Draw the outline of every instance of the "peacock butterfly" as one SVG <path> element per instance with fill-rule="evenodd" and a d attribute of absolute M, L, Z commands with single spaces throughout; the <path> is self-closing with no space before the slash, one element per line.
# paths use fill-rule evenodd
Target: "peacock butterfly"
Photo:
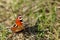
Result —
<path fill-rule="evenodd" d="M 20 14 L 16 19 L 15 21 L 15 25 L 14 23 L 13 27 L 11 27 L 12 32 L 18 32 L 23 30 L 24 29 L 22 17 Z"/>

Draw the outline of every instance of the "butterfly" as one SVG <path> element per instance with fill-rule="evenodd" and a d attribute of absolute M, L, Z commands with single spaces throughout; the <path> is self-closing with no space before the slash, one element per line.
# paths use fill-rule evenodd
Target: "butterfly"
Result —
<path fill-rule="evenodd" d="M 14 27 L 11 27 L 12 32 L 16 33 L 17 32 L 21 31 L 25 29 L 23 25 L 23 23 L 22 16 L 20 15 L 16 18 L 15 23 L 13 26 Z"/>

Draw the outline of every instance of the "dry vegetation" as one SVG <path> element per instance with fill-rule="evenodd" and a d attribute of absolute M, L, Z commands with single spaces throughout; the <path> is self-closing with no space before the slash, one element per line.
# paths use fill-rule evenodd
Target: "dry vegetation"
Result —
<path fill-rule="evenodd" d="M 59 0 L 54 1 L 56 0 L 0 0 L 0 40 L 60 40 L 60 4 Z M 13 25 L 15 22 L 16 17 L 20 14 L 21 16 L 22 14 L 24 25 L 26 25 L 26 27 L 28 27 L 26 30 L 19 33 L 15 33 L 12 38 L 8 38 L 8 35 L 12 33 L 10 29 L 7 29 L 12 26 L 13 26 Z"/>

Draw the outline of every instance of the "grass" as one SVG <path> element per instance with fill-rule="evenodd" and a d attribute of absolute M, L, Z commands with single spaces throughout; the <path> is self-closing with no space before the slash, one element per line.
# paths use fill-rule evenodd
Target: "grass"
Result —
<path fill-rule="evenodd" d="M 38 33 L 38 37 L 40 35 L 41 38 L 43 38 L 43 39 L 40 39 L 43 40 L 45 36 L 47 37 L 46 40 L 55 40 L 54 37 L 52 37 L 54 34 L 53 34 L 53 31 L 55 28 L 54 28 L 54 25 L 56 21 L 56 11 L 55 11 L 55 6 L 57 5 L 55 4 L 53 6 L 48 2 L 47 4 L 49 5 L 48 8 L 51 8 L 49 9 L 49 13 L 46 14 L 46 11 L 45 11 L 46 10 L 44 6 L 42 10 L 44 10 L 42 11 L 42 14 L 41 14 L 42 16 L 39 18 L 38 29 L 40 31 L 42 30 L 42 32 Z M 46 31 L 49 32 L 48 34 L 46 34 Z M 57 38 L 56 40 L 58 40 Z M 49 14 L 47 15 L 47 14 Z M 50 34 L 50 33 L 52 33 Z M 44 36 L 42 37 L 42 36 Z M 51 6 L 52 6 L 52 7 Z M 48 39 L 47 39 L 48 38 Z"/>
<path fill-rule="evenodd" d="M 9 32 L 4 24 L 0 23 L 0 40 L 6 40 L 8 34 L 10 34 L 10 32 Z"/>
<path fill-rule="evenodd" d="M 1 9 L 0 14 L 1 16 L 0 16 L 0 21 L 1 23 L 0 23 L 0 30 L 4 32 L 0 32 L 0 35 L 1 35 L 0 40 L 5 40 L 8 33 L 9 34 L 9 32 L 8 29 L 6 28 L 8 25 L 9 27 L 12 26 L 14 24 L 15 19 L 17 17 L 18 14 L 22 15 L 23 19 L 24 22 L 28 23 L 28 25 L 29 27 L 32 27 L 32 26 L 37 25 L 37 27 L 39 32 L 36 34 L 37 35 L 37 38 L 38 40 L 59 40 L 59 33 L 60 31 L 59 31 L 60 30 L 59 27 L 57 28 L 57 26 L 55 26 L 57 19 L 56 19 L 57 16 L 56 16 L 57 14 L 56 14 L 56 10 L 55 9 L 56 8 L 56 4 L 55 1 L 52 0 L 50 0 L 49 1 L 47 0 L 45 1 L 45 0 L 19 0 L 18 2 L 17 0 L 13 0 L 10 2 L 9 3 L 7 1 L 3 1 L 1 0 L 1 2 L 0 2 L 1 4 L 0 5 L 3 6 L 3 8 L 0 7 L 0 9 Z M 37 24 L 35 24 L 36 22 Z M 2 10 L 3 9 L 3 10 Z"/>

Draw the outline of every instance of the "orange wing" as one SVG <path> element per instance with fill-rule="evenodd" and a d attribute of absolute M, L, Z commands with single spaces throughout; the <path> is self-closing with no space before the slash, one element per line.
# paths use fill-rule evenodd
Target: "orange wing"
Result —
<path fill-rule="evenodd" d="M 16 23 L 18 26 L 22 26 L 23 24 L 20 20 L 16 19 Z"/>
<path fill-rule="evenodd" d="M 23 30 L 25 28 L 23 27 L 13 27 L 11 28 L 12 32 L 16 32 L 15 33 Z"/>

